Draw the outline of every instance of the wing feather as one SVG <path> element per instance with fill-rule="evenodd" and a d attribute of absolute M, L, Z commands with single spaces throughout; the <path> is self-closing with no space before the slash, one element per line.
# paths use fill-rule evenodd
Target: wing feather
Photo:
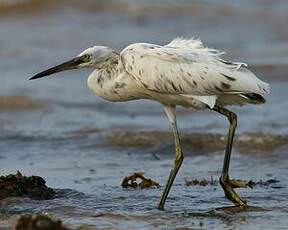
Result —
<path fill-rule="evenodd" d="M 194 38 L 189 39 L 185 39 L 181 37 L 178 37 L 173 40 L 168 44 L 164 47 L 172 47 L 185 48 L 189 48 L 195 50 L 193 51 L 199 54 L 205 54 L 209 56 L 219 56 L 225 53 L 220 51 L 219 50 L 206 47 L 205 47 L 200 39 L 192 39 Z"/>

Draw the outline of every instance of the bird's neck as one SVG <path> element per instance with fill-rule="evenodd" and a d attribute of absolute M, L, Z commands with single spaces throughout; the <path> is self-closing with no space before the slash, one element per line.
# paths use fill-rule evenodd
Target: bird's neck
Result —
<path fill-rule="evenodd" d="M 118 62 L 114 62 L 116 63 L 111 63 L 104 66 L 102 68 L 96 69 L 97 79 L 97 83 L 100 84 L 104 84 L 109 82 L 116 78 L 119 74 L 121 68 L 119 68 Z"/>
<path fill-rule="evenodd" d="M 94 70 L 90 75 L 88 79 L 88 86 L 90 90 L 91 90 L 97 95 L 104 98 L 106 97 L 105 95 L 110 91 L 109 89 L 113 87 L 117 78 L 121 73 L 124 69 L 118 63 L 118 58 L 117 61 L 106 63 Z"/>

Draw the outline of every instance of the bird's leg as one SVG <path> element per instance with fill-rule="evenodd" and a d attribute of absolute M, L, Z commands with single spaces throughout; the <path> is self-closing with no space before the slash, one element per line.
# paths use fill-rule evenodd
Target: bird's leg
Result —
<path fill-rule="evenodd" d="M 228 137 L 225 154 L 223 167 L 221 176 L 219 180 L 221 185 L 224 190 L 225 194 L 225 196 L 237 206 L 243 207 L 247 206 L 246 201 L 239 196 L 234 190 L 233 188 L 245 188 L 249 186 L 250 188 L 249 183 L 245 182 L 247 181 L 237 180 L 230 180 L 229 175 L 229 169 L 230 159 L 233 141 L 237 124 L 237 115 L 234 113 L 225 108 L 220 107 L 216 105 L 213 109 L 213 110 L 227 117 L 229 121 L 230 124 L 228 133 Z"/>
<path fill-rule="evenodd" d="M 171 187 L 178 171 L 182 163 L 184 158 L 183 154 L 179 135 L 178 131 L 177 126 L 175 111 L 175 106 L 164 106 L 165 111 L 168 118 L 171 124 L 172 129 L 174 138 L 175 152 L 173 165 L 167 182 L 164 190 L 159 203 L 158 205 L 158 209 L 163 210 L 164 208 L 165 202 L 169 193 Z"/>

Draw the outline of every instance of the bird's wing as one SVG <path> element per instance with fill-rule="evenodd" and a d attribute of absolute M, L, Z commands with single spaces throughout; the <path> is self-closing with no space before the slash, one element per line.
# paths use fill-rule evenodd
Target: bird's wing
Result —
<path fill-rule="evenodd" d="M 144 43 L 139 43 L 133 44 L 124 49 L 120 54 L 122 63 L 126 71 L 140 84 L 147 89 L 168 94 L 180 94 L 200 96 L 215 96 L 223 94 L 238 93 L 255 93 L 263 95 L 269 92 L 269 85 L 258 79 L 252 72 L 238 64 L 225 62 L 219 57 L 221 53 L 216 50 L 205 48 L 199 40 L 185 40 L 177 39 L 165 46 L 161 46 Z"/>

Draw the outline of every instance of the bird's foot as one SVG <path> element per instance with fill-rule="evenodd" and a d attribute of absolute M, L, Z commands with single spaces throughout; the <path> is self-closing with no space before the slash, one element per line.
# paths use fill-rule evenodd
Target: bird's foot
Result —
<path fill-rule="evenodd" d="M 233 188 L 243 188 L 250 187 L 248 182 L 239 180 L 231 180 L 220 177 L 220 183 L 225 193 L 226 198 L 233 202 L 235 205 L 236 206 L 243 208 L 247 207 L 247 203 L 245 199 L 241 198 L 234 190 Z"/>

